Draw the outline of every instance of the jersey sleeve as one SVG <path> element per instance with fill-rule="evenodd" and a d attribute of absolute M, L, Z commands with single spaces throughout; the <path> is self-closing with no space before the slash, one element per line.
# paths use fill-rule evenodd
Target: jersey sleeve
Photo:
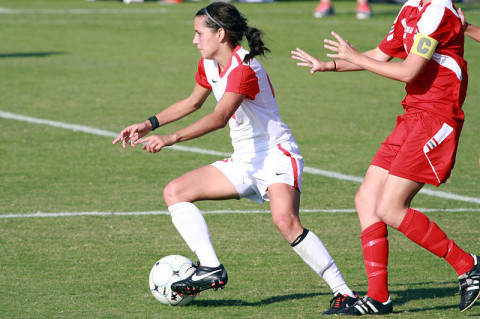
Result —
<path fill-rule="evenodd" d="M 402 12 L 400 12 L 386 37 L 383 40 L 378 47 L 382 52 L 392 57 L 396 57 L 398 58 L 405 59 L 407 55 L 405 51 L 403 40 L 404 27 L 400 22 L 399 16 L 400 17 Z"/>
<path fill-rule="evenodd" d="M 201 86 L 207 89 L 209 89 L 211 90 L 212 88 L 207 79 L 207 78 L 204 65 L 204 60 L 203 58 L 199 61 L 198 65 L 197 72 L 195 76 L 196 82 Z"/>
<path fill-rule="evenodd" d="M 245 95 L 249 100 L 254 100 L 256 95 L 260 92 L 258 81 L 258 77 L 252 68 L 246 65 L 241 65 L 233 70 L 228 76 L 227 86 L 225 92 L 231 92 Z"/>
<path fill-rule="evenodd" d="M 444 44 L 450 41 L 460 30 L 460 23 L 458 18 L 452 8 L 448 8 L 444 5 L 437 2 L 432 2 L 426 10 L 417 24 L 418 28 L 418 33 L 430 37 L 439 43 Z"/>

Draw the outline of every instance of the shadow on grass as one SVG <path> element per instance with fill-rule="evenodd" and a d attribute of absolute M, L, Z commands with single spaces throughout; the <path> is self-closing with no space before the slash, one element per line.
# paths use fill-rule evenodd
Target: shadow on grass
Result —
<path fill-rule="evenodd" d="M 448 305 L 441 301 L 444 298 L 449 298 L 458 294 L 458 288 L 451 288 L 452 282 L 443 282 L 445 283 L 433 282 L 428 283 L 424 282 L 415 284 L 430 286 L 429 288 L 410 288 L 403 290 L 392 290 L 394 306 L 394 310 L 396 305 L 404 305 L 410 301 L 419 300 L 432 300 L 428 303 L 431 307 L 419 308 L 412 308 L 407 311 L 413 313 L 433 310 L 437 311 L 458 308 L 459 304 L 452 304 Z M 444 287 L 431 287 L 434 286 L 440 286 L 444 284 Z M 458 302 L 460 301 L 460 297 L 458 295 Z"/>
<path fill-rule="evenodd" d="M 419 313 L 427 311 L 440 311 L 444 310 L 457 309 L 460 316 L 460 313 L 459 309 L 460 295 L 457 287 L 452 287 L 453 282 L 448 281 L 446 282 L 425 282 L 409 283 L 408 286 L 431 286 L 428 288 L 406 288 L 405 290 L 389 289 L 392 296 L 394 310 L 394 314 L 404 313 L 401 311 L 395 311 L 395 306 L 404 305 L 411 301 L 420 300 L 424 300 L 428 301 L 428 307 L 416 308 L 409 308 L 407 313 Z M 472 308 L 461 314 L 464 316 L 469 316 L 478 317 L 480 314 L 480 300 Z M 448 304 L 442 302 L 442 298 L 450 298 L 452 297 L 457 297 L 457 301 L 452 304 Z M 403 284 L 393 284 L 389 286 L 403 286 Z M 363 294 L 359 293 L 359 296 L 363 296 L 367 293 L 363 291 Z M 432 287 L 434 286 L 444 286 L 442 287 Z"/>
<path fill-rule="evenodd" d="M 30 57 L 44 57 L 54 55 L 61 55 L 66 54 L 66 52 L 58 51 L 53 51 L 49 52 L 26 52 L 6 53 L 0 53 L 0 59 L 3 58 L 14 58 L 21 57 L 19 58 Z"/>
<path fill-rule="evenodd" d="M 227 307 L 230 306 L 257 306 L 268 305 L 286 301 L 302 299 L 311 298 L 323 295 L 326 295 L 323 293 L 308 293 L 304 294 L 295 294 L 283 295 L 275 296 L 254 302 L 248 302 L 241 300 L 197 300 L 191 305 L 194 306 L 200 307 L 221 306 Z"/>
<path fill-rule="evenodd" d="M 451 297 L 458 295 L 458 302 L 461 300 L 457 289 L 451 287 L 452 282 L 424 282 L 422 283 L 416 283 L 413 285 L 444 285 L 446 288 L 416 288 L 401 290 L 391 290 L 394 307 L 394 314 L 402 313 L 402 311 L 395 311 L 395 306 L 403 305 L 413 300 L 426 299 L 424 300 L 432 299 L 432 302 L 429 303 L 430 307 L 408 309 L 408 313 L 416 313 L 428 311 L 437 311 L 454 309 L 458 309 L 459 305 L 458 303 L 447 305 L 441 301 L 442 298 Z M 232 299 L 228 300 L 197 300 L 189 306 L 198 307 L 214 307 L 263 306 L 277 303 L 287 301 L 311 298 L 331 294 L 325 293 L 307 293 L 301 294 L 278 295 L 254 302 L 250 302 Z M 461 315 L 471 317 L 478 317 L 480 314 L 480 301 L 476 301 L 478 303 Z M 359 296 L 362 297 L 366 294 L 366 291 L 358 291 Z"/>

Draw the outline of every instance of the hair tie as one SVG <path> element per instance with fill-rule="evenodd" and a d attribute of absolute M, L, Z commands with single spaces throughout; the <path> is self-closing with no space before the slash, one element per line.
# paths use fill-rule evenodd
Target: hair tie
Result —
<path fill-rule="evenodd" d="M 207 8 L 206 6 L 204 9 L 206 14 L 208 18 L 218 26 L 221 28 L 227 29 L 223 26 L 223 25 L 218 22 L 208 13 Z"/>

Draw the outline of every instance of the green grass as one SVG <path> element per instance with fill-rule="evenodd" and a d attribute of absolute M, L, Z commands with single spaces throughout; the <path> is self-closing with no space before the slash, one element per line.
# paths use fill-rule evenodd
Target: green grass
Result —
<path fill-rule="evenodd" d="M 170 254 L 181 254 L 195 259 L 173 227 L 168 216 L 91 216 L 36 218 L 0 218 L 0 318 L 314 318 L 325 310 L 331 297 L 329 289 L 300 259 L 280 237 L 267 214 L 207 214 L 206 218 L 219 256 L 229 271 L 230 282 L 224 291 L 202 293 L 191 306 L 174 308 L 161 305 L 150 294 L 147 281 L 149 270 L 160 257 Z M 209 3 L 205 1 L 168 5 L 150 2 L 135 6 L 109 1 L 88 2 L 77 0 L 0 0 L 0 13 L 0 110 L 32 117 L 88 126 L 114 132 L 133 122 L 142 120 L 190 93 L 199 56 L 194 44 L 192 25 L 195 12 Z M 308 166 L 355 176 L 362 176 L 379 145 L 392 129 L 397 115 L 402 113 L 400 102 L 404 95 L 403 85 L 365 72 L 309 75 L 308 70 L 298 68 L 290 58 L 290 50 L 299 47 L 318 56 L 324 56 L 323 41 L 333 29 L 361 50 L 373 48 L 383 39 L 401 6 L 394 4 L 373 3 L 374 19 L 359 21 L 354 18 L 354 1 L 341 1 L 335 4 L 337 15 L 323 19 L 311 18 L 316 1 L 293 1 L 268 4 L 237 4 L 252 25 L 265 31 L 271 52 L 263 63 L 273 83 L 283 119 L 290 125 Z M 111 138 L 0 118 L 0 215 L 36 213 L 166 211 L 161 192 L 167 182 L 187 171 L 216 160 L 215 156 L 167 150 L 155 155 L 111 145 Z M 446 263 L 408 241 L 403 235 L 391 229 L 390 286 L 395 305 L 393 317 L 410 318 L 460 318 L 480 315 L 478 306 L 463 315 L 459 313 L 456 275 Z M 438 190 L 475 198 L 480 194 L 479 144 L 480 98 L 476 91 L 480 84 L 480 44 L 466 39 L 470 89 L 464 108 L 467 117 L 457 157 L 457 163 L 450 180 Z M 327 246 L 350 286 L 363 295 L 367 288 L 359 238 L 360 230 L 355 214 L 306 213 L 302 215 L 303 225 L 317 233 Z M 304 173 L 302 209 L 353 209 L 357 183 Z M 477 212 L 427 213 L 467 251 L 479 253 L 480 220 Z M 478 204 L 418 194 L 413 206 L 431 209 L 479 209 Z M 181 145 L 227 152 L 232 150 L 226 129 Z M 243 200 L 198 203 L 202 210 L 268 210 L 268 206 Z M 170 133 L 212 110 L 215 101 L 210 97 L 203 109 L 190 117 L 158 131 Z M 480 5 L 464 4 L 463 8 L 470 23 L 480 25 Z"/>

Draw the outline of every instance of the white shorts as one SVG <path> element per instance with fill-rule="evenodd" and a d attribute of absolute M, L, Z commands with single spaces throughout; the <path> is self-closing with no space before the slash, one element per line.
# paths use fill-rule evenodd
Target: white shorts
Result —
<path fill-rule="evenodd" d="M 292 143 L 282 143 L 271 149 L 255 154 L 253 158 L 246 159 L 234 154 L 229 158 L 212 163 L 213 166 L 221 170 L 224 175 L 229 179 L 236 188 L 240 198 L 246 198 L 261 203 L 269 200 L 267 193 L 266 193 L 269 186 L 276 183 L 283 183 L 293 186 L 301 192 L 301 178 L 304 166 L 303 157 L 301 156 L 297 145 Z"/>

